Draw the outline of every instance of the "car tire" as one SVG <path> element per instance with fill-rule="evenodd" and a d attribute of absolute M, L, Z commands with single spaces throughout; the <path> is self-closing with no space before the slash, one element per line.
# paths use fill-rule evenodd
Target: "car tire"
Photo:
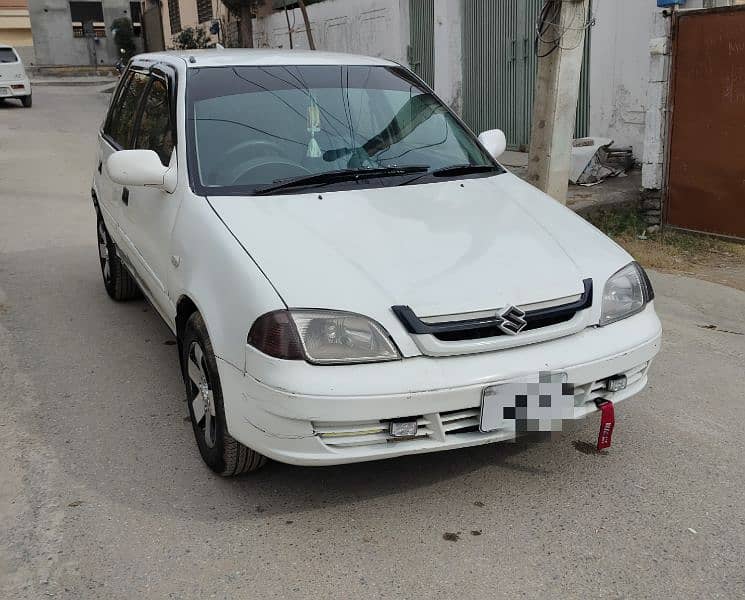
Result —
<path fill-rule="evenodd" d="M 241 444 L 228 433 L 226 422 L 223 399 L 216 361 L 210 339 L 201 314 L 194 312 L 186 323 L 181 346 L 182 350 L 183 377 L 186 390 L 186 398 L 189 414 L 199 451 L 204 461 L 211 470 L 224 477 L 234 476 L 258 470 L 267 462 L 266 457 Z"/>
<path fill-rule="evenodd" d="M 118 255 L 116 246 L 109 234 L 101 214 L 97 210 L 97 234 L 99 253 L 102 275 L 107 293 L 114 300 L 120 302 L 135 299 L 142 295 L 136 282 L 124 265 Z"/>
<path fill-rule="evenodd" d="M 32 105 L 32 95 L 28 95 L 23 97 L 21 97 L 21 102 L 24 108 L 30 108 Z"/>

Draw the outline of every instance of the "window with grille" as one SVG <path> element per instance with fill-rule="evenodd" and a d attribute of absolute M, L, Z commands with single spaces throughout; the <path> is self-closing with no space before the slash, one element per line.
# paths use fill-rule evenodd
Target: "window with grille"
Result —
<path fill-rule="evenodd" d="M 178 0 L 168 0 L 168 6 L 169 20 L 171 32 L 173 34 L 179 33 L 182 29 L 181 24 L 179 3 Z"/>
<path fill-rule="evenodd" d="M 198 22 L 201 23 L 212 20 L 213 16 L 212 0 L 196 0 Z"/>

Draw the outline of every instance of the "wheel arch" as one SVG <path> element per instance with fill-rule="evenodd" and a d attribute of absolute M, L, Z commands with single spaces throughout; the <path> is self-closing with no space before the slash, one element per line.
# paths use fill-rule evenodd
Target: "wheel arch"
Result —
<path fill-rule="evenodd" d="M 200 313 L 204 319 L 204 314 L 200 311 L 198 306 L 190 296 L 183 294 L 179 297 L 176 306 L 176 315 L 175 320 L 177 343 L 178 347 L 179 361 L 182 372 L 185 376 L 183 356 L 183 335 L 188 321 L 192 314 L 196 312 Z"/>

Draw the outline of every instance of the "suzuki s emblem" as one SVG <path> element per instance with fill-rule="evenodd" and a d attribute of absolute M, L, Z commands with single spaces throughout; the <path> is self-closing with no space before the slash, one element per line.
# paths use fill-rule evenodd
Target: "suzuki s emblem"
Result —
<path fill-rule="evenodd" d="M 525 318 L 526 314 L 525 312 L 513 306 L 509 306 L 498 314 L 498 317 L 501 321 L 496 324 L 502 332 L 508 335 L 516 335 L 522 331 L 527 326 L 527 322 Z"/>

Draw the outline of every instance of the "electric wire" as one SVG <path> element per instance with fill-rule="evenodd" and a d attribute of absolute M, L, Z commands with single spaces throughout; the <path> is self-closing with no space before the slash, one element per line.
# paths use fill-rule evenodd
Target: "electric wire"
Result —
<path fill-rule="evenodd" d="M 583 36 L 577 34 L 577 42 L 571 46 L 562 44 L 570 31 L 576 33 L 586 31 L 595 24 L 595 19 L 590 15 L 583 14 L 585 5 L 581 0 L 546 0 L 539 14 L 536 24 L 535 53 L 538 58 L 545 58 L 557 50 L 570 51 L 576 49 L 582 42 Z M 571 2 L 575 8 L 567 23 L 562 18 L 562 7 L 565 2 Z"/>

